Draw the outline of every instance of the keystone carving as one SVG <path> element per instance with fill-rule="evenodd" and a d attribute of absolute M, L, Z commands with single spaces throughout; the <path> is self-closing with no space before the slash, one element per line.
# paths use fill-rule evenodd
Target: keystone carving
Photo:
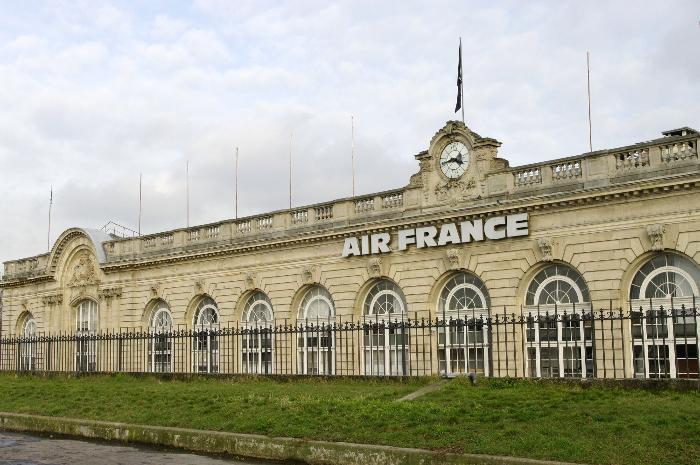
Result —
<path fill-rule="evenodd" d="M 455 248 L 451 248 L 446 251 L 446 255 L 448 267 L 451 270 L 456 270 L 461 268 L 462 256 L 463 254 L 461 250 Z"/>
<path fill-rule="evenodd" d="M 160 293 L 160 284 L 158 283 L 154 283 L 156 284 L 151 285 L 150 290 L 152 298 L 153 297 L 158 297 Z"/>
<path fill-rule="evenodd" d="M 204 280 L 196 280 L 194 284 L 194 290 L 195 294 L 199 294 L 203 293 L 205 288 L 205 284 Z"/>
<path fill-rule="evenodd" d="M 256 274 L 252 272 L 245 272 L 244 275 L 244 280 L 245 286 L 247 290 L 252 290 L 256 288 L 257 288 L 256 281 Z"/>
<path fill-rule="evenodd" d="M 662 224 L 653 224 L 646 227 L 647 234 L 650 240 L 651 244 L 651 250 L 655 251 L 659 251 L 664 249 L 663 241 L 664 235 L 666 231 L 666 226 Z"/>
<path fill-rule="evenodd" d="M 318 281 L 317 276 L 317 268 L 314 266 L 307 266 L 302 269 L 302 282 L 305 284 L 310 284 Z"/>
<path fill-rule="evenodd" d="M 78 263 L 74 266 L 72 276 L 68 283 L 68 287 L 74 287 L 98 284 L 98 279 L 95 265 L 90 255 L 87 251 L 83 251 L 78 259 Z"/>
<path fill-rule="evenodd" d="M 373 278 L 377 278 L 382 276 L 382 259 L 378 257 L 368 259 L 367 269 L 369 276 Z"/>
<path fill-rule="evenodd" d="M 57 294 L 52 294 L 43 296 L 42 298 L 42 302 L 45 306 L 49 306 L 60 305 L 63 303 L 63 294 L 61 293 L 55 293 Z"/>
<path fill-rule="evenodd" d="M 552 261 L 553 259 L 552 254 L 552 250 L 553 242 L 551 238 L 538 238 L 537 241 L 542 257 L 542 261 Z"/>

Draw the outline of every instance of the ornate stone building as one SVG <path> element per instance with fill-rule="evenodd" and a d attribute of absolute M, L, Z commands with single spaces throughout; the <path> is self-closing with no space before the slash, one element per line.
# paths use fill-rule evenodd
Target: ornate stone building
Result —
<path fill-rule="evenodd" d="M 617 341 L 595 340 L 596 329 L 584 320 L 563 319 L 513 326 L 511 362 L 501 362 L 507 327 L 474 338 L 481 328 L 442 332 L 432 342 L 429 372 L 470 371 L 469 359 L 479 371 L 500 375 L 556 376 L 601 374 L 609 362 L 598 355 L 602 347 L 625 364 L 610 376 L 646 376 L 697 377 L 698 321 L 679 313 L 654 314 L 660 307 L 694 309 L 700 283 L 700 180 L 697 131 L 687 128 L 668 131 L 656 140 L 518 167 L 497 156 L 500 141 L 476 134 L 460 122 L 450 121 L 434 135 L 427 150 L 415 155 L 419 168 L 405 188 L 151 235 L 125 238 L 82 228 L 70 228 L 57 239 L 50 253 L 5 263 L 2 335 L 94 334 L 128 328 L 150 331 L 298 324 L 316 320 L 337 323 L 396 318 L 416 320 L 457 317 L 469 313 L 477 318 L 613 310 L 631 318 L 608 323 L 621 336 Z M 412 365 L 418 358 L 396 334 L 366 333 L 358 344 L 372 347 L 352 362 L 363 373 L 391 373 L 398 360 Z M 261 340 L 237 345 L 247 371 L 275 372 L 274 347 Z M 292 352 L 302 371 L 335 372 L 336 358 L 308 354 L 301 337 Z M 439 349 L 442 340 L 470 337 L 474 348 Z M 211 351 L 212 341 L 199 341 L 187 350 Z M 150 346 L 151 368 L 157 372 L 155 354 L 164 354 Z M 645 324 L 630 317 L 630 312 L 644 312 Z M 574 348 L 560 342 L 578 333 Z M 78 346 L 74 364 L 82 363 L 83 349 Z M 219 365 L 208 356 L 205 372 Z"/>

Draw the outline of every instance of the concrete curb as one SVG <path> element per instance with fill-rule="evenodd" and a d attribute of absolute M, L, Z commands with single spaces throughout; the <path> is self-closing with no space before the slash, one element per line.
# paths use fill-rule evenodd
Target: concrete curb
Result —
<path fill-rule="evenodd" d="M 130 424 L 0 412 L 0 429 L 8 431 L 50 433 L 96 439 L 143 443 L 174 447 L 193 451 L 262 459 L 299 461 L 313 465 L 495 465 L 575 465 L 569 463 L 483 455 L 440 453 L 426 450 L 361 444 L 313 441 L 291 438 L 274 438 L 258 435 Z"/>

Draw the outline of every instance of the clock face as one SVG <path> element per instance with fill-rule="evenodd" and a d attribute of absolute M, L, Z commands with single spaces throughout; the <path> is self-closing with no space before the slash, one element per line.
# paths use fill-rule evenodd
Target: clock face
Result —
<path fill-rule="evenodd" d="M 469 150 L 462 142 L 452 142 L 444 148 L 440 157 L 440 167 L 443 173 L 450 179 L 456 179 L 462 176 L 468 167 L 469 163 Z"/>

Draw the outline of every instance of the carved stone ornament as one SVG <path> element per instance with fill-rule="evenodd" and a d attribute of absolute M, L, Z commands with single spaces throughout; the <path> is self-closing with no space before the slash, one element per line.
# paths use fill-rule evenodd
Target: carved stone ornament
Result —
<path fill-rule="evenodd" d="M 110 301 L 114 298 L 121 298 L 122 294 L 122 287 L 111 287 L 109 288 L 103 288 L 98 290 L 98 296 L 101 300 Z"/>
<path fill-rule="evenodd" d="M 435 194 L 437 199 L 441 201 L 451 199 L 460 200 L 470 194 L 476 186 L 476 182 L 472 177 L 467 179 L 459 180 L 449 180 L 442 184 L 438 184 L 435 188 Z"/>
<path fill-rule="evenodd" d="M 199 294 L 203 293 L 205 288 L 205 284 L 204 280 L 196 280 L 194 284 L 194 290 L 195 294 Z"/>
<path fill-rule="evenodd" d="M 68 287 L 74 287 L 92 285 L 98 284 L 99 280 L 98 279 L 95 265 L 90 255 L 87 251 L 82 251 L 78 259 L 78 263 L 74 266 L 71 278 L 68 283 Z"/>
<path fill-rule="evenodd" d="M 301 277 L 304 284 L 311 284 L 317 281 L 317 268 L 314 266 L 307 266 L 302 269 Z"/>
<path fill-rule="evenodd" d="M 447 266 L 451 270 L 456 270 L 461 268 L 462 256 L 463 258 L 463 252 L 459 249 L 455 248 L 451 248 L 446 251 Z"/>
<path fill-rule="evenodd" d="M 255 273 L 251 272 L 245 272 L 244 275 L 244 280 L 245 286 L 247 290 L 252 290 L 256 288 L 257 288 L 256 281 L 256 277 Z"/>
<path fill-rule="evenodd" d="M 553 242 L 551 238 L 538 238 L 537 243 L 541 253 L 543 261 L 552 261 L 553 259 L 552 254 L 552 250 Z"/>
<path fill-rule="evenodd" d="M 151 285 L 150 290 L 152 298 L 153 297 L 158 297 L 160 293 L 160 287 L 161 287 L 159 283 L 154 283 L 156 284 Z"/>
<path fill-rule="evenodd" d="M 664 249 L 663 239 L 666 231 L 666 226 L 662 224 L 653 224 L 646 227 L 647 234 L 650 240 L 651 244 L 651 250 L 655 251 L 659 251 Z"/>
<path fill-rule="evenodd" d="M 375 257 L 368 260 L 367 268 L 369 276 L 373 278 L 377 278 L 382 276 L 382 259 L 378 257 Z"/>
<path fill-rule="evenodd" d="M 56 294 L 51 294 L 43 296 L 42 298 L 42 302 L 45 306 L 49 306 L 60 305 L 63 303 L 63 294 L 61 293 L 54 293 Z"/>

